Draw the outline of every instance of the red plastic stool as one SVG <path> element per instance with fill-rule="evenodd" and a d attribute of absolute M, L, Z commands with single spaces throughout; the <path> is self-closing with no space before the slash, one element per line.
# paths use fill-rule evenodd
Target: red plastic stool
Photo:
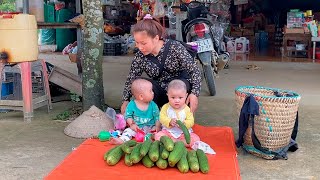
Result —
<path fill-rule="evenodd" d="M 0 61 L 0 93 L 1 95 L 2 77 L 3 71 L 11 73 L 21 73 L 21 83 L 22 97 L 8 100 L 0 100 L 0 109 L 20 110 L 24 112 L 24 121 L 31 122 L 33 115 L 33 110 L 46 105 L 48 106 L 48 113 L 52 106 L 51 97 L 50 93 L 48 77 L 46 64 L 44 60 L 40 60 L 32 62 L 20 62 L 13 66 L 5 66 L 6 64 Z M 32 80 L 32 76 L 31 74 L 36 71 L 40 71 L 41 75 L 43 88 L 43 92 L 41 95 L 33 97 L 33 93 L 32 89 L 33 87 Z M 21 84 L 18 81 L 17 84 Z"/>

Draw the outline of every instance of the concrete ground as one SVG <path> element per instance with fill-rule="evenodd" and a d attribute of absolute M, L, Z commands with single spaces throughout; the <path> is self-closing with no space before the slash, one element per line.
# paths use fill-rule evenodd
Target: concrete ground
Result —
<path fill-rule="evenodd" d="M 200 98 L 199 108 L 196 114 L 196 122 L 202 125 L 211 126 L 232 126 L 236 139 L 238 134 L 238 118 L 235 107 L 234 89 L 240 85 L 258 85 L 293 90 L 299 93 L 302 97 L 299 110 L 300 119 L 299 130 L 297 141 L 300 147 L 298 151 L 288 154 L 289 160 L 268 161 L 245 153 L 242 149 L 238 149 L 239 153 L 238 158 L 242 179 L 280 179 L 320 179 L 320 170 L 318 166 L 320 161 L 320 130 L 319 92 L 320 86 L 320 64 L 310 63 L 276 62 L 231 61 L 230 69 L 224 70 L 216 80 L 217 94 L 214 98 L 209 96 L 205 83 L 203 86 Z M 0 179 L 20 179 L 27 180 L 41 179 L 49 173 L 55 167 L 75 148 L 84 140 L 71 138 L 62 133 L 67 123 L 52 120 L 56 115 L 72 106 L 71 102 L 64 101 L 53 104 L 53 109 L 50 113 L 46 113 L 46 107 L 35 110 L 35 117 L 30 124 L 23 123 L 22 112 L 0 113 Z M 122 88 L 130 65 L 130 61 L 122 57 L 109 58 L 104 61 L 104 83 L 106 103 L 111 106 L 116 108 L 120 106 Z M 66 57 L 58 56 L 49 58 L 43 55 L 52 63 L 60 66 L 71 72 L 77 73 L 75 64 L 69 62 Z M 260 66 L 260 70 L 248 70 L 244 68 L 249 64 Z"/>

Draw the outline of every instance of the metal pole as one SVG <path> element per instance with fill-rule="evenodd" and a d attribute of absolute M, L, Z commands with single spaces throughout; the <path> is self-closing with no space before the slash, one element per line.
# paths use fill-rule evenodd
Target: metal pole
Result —
<path fill-rule="evenodd" d="M 23 13 L 25 14 L 29 14 L 29 0 L 23 0 Z"/>
<path fill-rule="evenodd" d="M 75 1 L 76 5 L 76 13 L 81 13 L 81 4 L 80 0 L 77 0 Z"/>

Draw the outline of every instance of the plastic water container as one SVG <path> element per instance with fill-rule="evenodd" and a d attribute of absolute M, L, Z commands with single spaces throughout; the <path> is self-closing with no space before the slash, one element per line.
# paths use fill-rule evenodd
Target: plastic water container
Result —
<path fill-rule="evenodd" d="M 26 14 L 2 14 L 0 17 L 0 53 L 6 53 L 8 56 L 7 62 L 12 63 L 30 61 L 34 61 L 38 59 L 38 51 L 37 30 L 37 26 L 35 16 Z"/>
<path fill-rule="evenodd" d="M 230 54 L 231 53 L 235 52 L 235 41 L 233 40 L 229 40 L 227 43 L 227 50 Z"/>
<path fill-rule="evenodd" d="M 235 41 L 235 53 L 245 53 L 247 48 L 247 39 L 244 37 L 239 37 L 241 38 L 237 38 Z"/>

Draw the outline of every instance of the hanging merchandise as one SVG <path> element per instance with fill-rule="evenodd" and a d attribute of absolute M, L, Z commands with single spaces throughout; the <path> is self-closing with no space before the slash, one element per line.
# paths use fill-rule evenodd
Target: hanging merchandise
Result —
<path fill-rule="evenodd" d="M 166 16 L 165 15 L 165 10 L 163 5 L 161 1 L 159 0 L 155 0 L 154 8 L 153 13 L 153 17 L 157 18 L 162 17 Z"/>
<path fill-rule="evenodd" d="M 142 6 L 141 10 L 142 8 L 142 14 L 144 15 L 150 13 L 150 7 L 149 3 L 145 2 L 143 4 L 142 2 L 141 8 Z"/>
<path fill-rule="evenodd" d="M 141 20 L 146 14 L 150 14 L 150 5 L 149 1 L 144 0 L 140 0 L 139 3 L 139 10 L 137 12 L 137 20 Z"/>
<path fill-rule="evenodd" d="M 217 1 L 215 0 L 210 2 L 210 6 L 209 8 L 211 13 L 218 16 L 217 19 L 219 22 L 223 22 L 224 23 L 229 22 L 231 16 L 230 13 L 229 9 L 230 9 L 231 0 L 223 0 Z"/>
<path fill-rule="evenodd" d="M 166 15 L 169 19 L 169 28 L 172 29 L 176 29 L 176 16 L 172 8 L 172 6 L 177 2 L 173 1 L 175 2 L 168 2 L 167 5 L 167 11 Z"/>
<path fill-rule="evenodd" d="M 55 4 L 55 10 L 57 11 L 65 8 L 65 2 L 61 1 L 57 1 Z"/>
<path fill-rule="evenodd" d="M 311 21 L 306 23 L 308 28 L 309 28 L 309 29 L 311 33 L 312 37 L 317 37 L 318 36 L 317 31 L 318 33 L 318 30 L 315 20 Z"/>

